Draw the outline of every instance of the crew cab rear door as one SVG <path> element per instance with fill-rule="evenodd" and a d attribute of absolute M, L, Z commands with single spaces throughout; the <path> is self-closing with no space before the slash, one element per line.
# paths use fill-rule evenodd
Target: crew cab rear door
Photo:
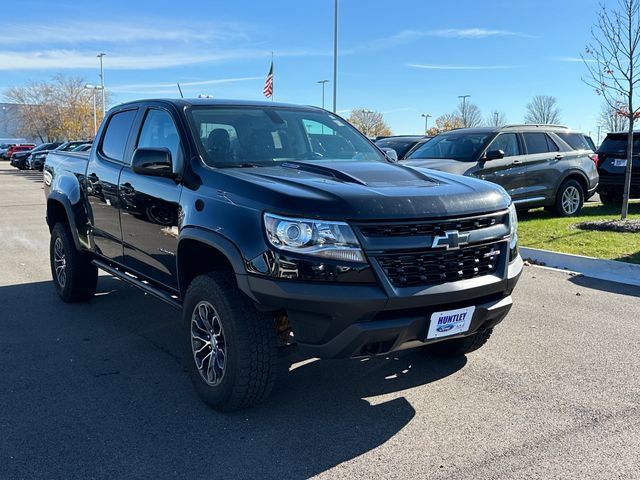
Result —
<path fill-rule="evenodd" d="M 100 140 L 90 156 L 87 167 L 86 186 L 87 196 L 91 212 L 92 230 L 96 253 L 119 263 L 123 262 L 122 235 L 120 225 L 118 183 L 125 159 L 130 153 L 130 137 L 135 118 L 138 112 L 138 108 L 124 108 L 111 114 L 101 133 Z"/>
<path fill-rule="evenodd" d="M 177 289 L 177 272 L 176 259 L 180 209 L 179 202 L 182 186 L 171 178 L 142 175 L 134 172 L 131 168 L 131 157 L 123 169 L 119 180 L 120 212 L 125 257 L 124 262 L 128 269 L 172 289 Z M 159 106 L 148 106 L 142 113 L 141 121 L 135 135 L 132 152 L 139 148 L 167 148 L 171 153 L 172 160 L 175 170 L 181 169 L 185 156 L 178 125 L 178 117 L 168 110 Z"/>

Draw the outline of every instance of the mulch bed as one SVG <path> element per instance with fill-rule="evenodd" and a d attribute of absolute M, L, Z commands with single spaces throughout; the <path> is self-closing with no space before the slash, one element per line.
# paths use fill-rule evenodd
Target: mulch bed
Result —
<path fill-rule="evenodd" d="M 576 228 L 584 230 L 610 231 L 628 233 L 640 233 L 640 220 L 628 220 L 624 221 L 620 220 L 600 220 L 596 221 L 589 221 L 576 224 Z"/>

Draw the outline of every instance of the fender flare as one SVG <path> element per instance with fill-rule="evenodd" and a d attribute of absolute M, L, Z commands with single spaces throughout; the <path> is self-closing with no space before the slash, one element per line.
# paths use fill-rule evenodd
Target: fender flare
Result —
<path fill-rule="evenodd" d="M 69 225 L 73 240 L 78 251 L 83 250 L 80 242 L 76 223 L 71 204 L 67 196 L 58 191 L 52 191 L 47 199 L 47 223 L 51 230 L 54 225 L 48 216 L 49 206 L 52 203 L 59 203 L 64 209 L 66 214 L 66 218 Z"/>
<path fill-rule="evenodd" d="M 179 291 L 183 292 L 183 288 L 186 289 L 186 285 L 181 285 L 181 279 L 182 275 L 180 265 L 180 244 L 185 240 L 194 240 L 200 242 L 218 250 L 227 258 L 233 269 L 239 288 L 252 299 L 256 300 L 249 286 L 245 264 L 239 249 L 234 243 L 224 236 L 214 231 L 199 227 L 193 226 L 189 226 L 181 229 L 178 240 L 176 261 L 178 274 L 178 287 Z"/>

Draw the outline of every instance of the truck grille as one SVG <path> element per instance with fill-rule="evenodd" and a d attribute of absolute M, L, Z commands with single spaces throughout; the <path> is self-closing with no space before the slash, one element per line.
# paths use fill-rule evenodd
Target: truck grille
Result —
<path fill-rule="evenodd" d="M 362 234 L 367 237 L 387 237 L 410 236 L 428 235 L 439 234 L 449 230 L 456 230 L 461 232 L 465 232 L 493 226 L 497 224 L 505 224 L 507 221 L 507 213 L 503 212 L 470 218 L 448 219 L 430 221 L 426 221 L 384 224 L 360 224 L 359 228 Z"/>
<path fill-rule="evenodd" d="M 387 254 L 376 256 L 377 261 L 394 287 L 432 286 L 450 282 L 473 278 L 494 273 L 505 250 L 504 242 L 486 245 L 465 247 L 454 251 L 433 251 Z"/>

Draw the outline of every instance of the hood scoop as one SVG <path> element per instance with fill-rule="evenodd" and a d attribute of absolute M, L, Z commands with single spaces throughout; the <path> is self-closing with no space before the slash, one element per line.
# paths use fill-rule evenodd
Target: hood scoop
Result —
<path fill-rule="evenodd" d="M 280 166 L 284 168 L 299 170 L 333 178 L 346 182 L 367 186 L 367 183 L 359 179 L 340 170 L 321 165 L 312 165 L 307 163 L 287 161 L 282 163 Z"/>

